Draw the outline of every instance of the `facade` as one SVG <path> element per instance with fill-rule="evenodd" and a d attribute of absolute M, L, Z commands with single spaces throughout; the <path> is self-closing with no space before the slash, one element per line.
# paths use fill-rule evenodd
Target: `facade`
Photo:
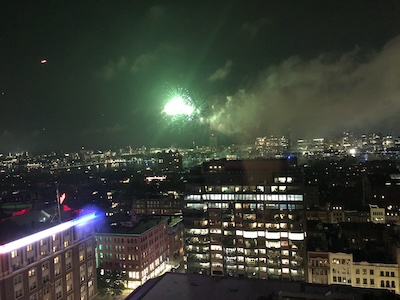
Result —
<path fill-rule="evenodd" d="M 182 254 L 183 250 L 183 221 L 181 216 L 176 216 L 174 217 L 170 217 L 170 221 L 168 224 L 168 257 L 169 261 L 171 261 L 175 260 L 178 256 Z"/>
<path fill-rule="evenodd" d="M 385 208 L 382 208 L 377 205 L 373 205 L 371 204 L 369 205 L 370 209 L 370 218 L 371 222 L 375 223 L 379 223 L 382 224 L 386 223 L 385 216 Z"/>
<path fill-rule="evenodd" d="M 138 214 L 147 215 L 153 215 L 151 214 L 160 215 L 169 215 L 182 214 L 183 202 L 182 196 L 176 193 L 168 193 L 170 194 L 156 195 L 150 195 L 146 198 L 142 198 L 134 199 L 132 205 L 132 210 Z"/>
<path fill-rule="evenodd" d="M 289 141 L 288 137 L 284 136 L 276 137 L 278 136 L 271 136 L 269 137 L 257 137 L 255 143 L 255 147 L 261 157 L 274 155 L 277 154 L 281 154 L 288 150 L 289 146 Z"/>
<path fill-rule="evenodd" d="M 302 185 L 301 177 L 295 175 L 288 160 L 255 160 L 233 161 L 220 160 L 206 163 L 189 180 L 185 197 L 184 220 L 184 256 L 186 272 L 224 276 L 256 278 L 269 278 L 291 280 L 305 280 L 305 236 Z"/>
<path fill-rule="evenodd" d="M 182 171 L 183 167 L 182 160 L 182 155 L 177 151 L 170 150 L 168 151 L 162 151 L 162 152 L 158 154 L 158 163 L 157 161 L 158 170 L 164 172 L 169 172 Z"/>
<path fill-rule="evenodd" d="M 113 226 L 106 226 L 96 233 L 96 240 L 98 245 L 97 252 L 97 266 L 99 269 L 100 276 L 106 276 L 110 273 L 115 271 L 127 274 L 127 287 L 132 290 L 143 284 L 149 279 L 153 278 L 165 271 L 168 252 L 168 234 L 167 230 L 168 222 L 168 217 L 150 217 L 131 224 L 126 223 Z"/>
<path fill-rule="evenodd" d="M 361 262 L 354 262 L 352 254 L 343 253 L 321 252 L 308 252 L 308 283 L 348 285 L 355 287 L 365 288 L 384 289 L 394 293 L 399 294 L 399 266 L 398 264 Z"/>
<path fill-rule="evenodd" d="M 59 300 L 94 299 L 97 292 L 95 261 L 94 220 L 96 216 L 93 212 L 82 217 L 61 223 L 48 222 L 35 225 L 34 219 L 30 225 L 29 234 L 20 236 L 5 243 L 0 244 L 0 300 L 6 300 L 16 299 L 23 300 Z M 5 221 L 1 226 L 11 226 L 14 221 Z M 14 223 L 14 231 L 18 234 L 18 224 Z"/>

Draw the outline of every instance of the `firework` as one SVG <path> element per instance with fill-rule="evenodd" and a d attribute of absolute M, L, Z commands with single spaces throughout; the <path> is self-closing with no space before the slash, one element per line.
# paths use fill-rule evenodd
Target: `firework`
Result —
<path fill-rule="evenodd" d="M 194 112 L 195 110 L 194 106 L 186 99 L 181 96 L 174 96 L 164 107 L 164 108 L 163 112 L 168 115 L 173 116 L 177 116 L 181 115 L 190 117 Z"/>
<path fill-rule="evenodd" d="M 192 121 L 193 124 L 201 120 L 202 109 L 201 108 L 201 98 L 196 96 L 191 96 L 187 90 L 181 87 L 170 86 L 167 90 L 166 96 L 166 100 L 163 107 L 162 113 L 165 119 L 167 119 L 173 123 L 179 123 L 183 124 L 189 122 L 187 121 Z"/>

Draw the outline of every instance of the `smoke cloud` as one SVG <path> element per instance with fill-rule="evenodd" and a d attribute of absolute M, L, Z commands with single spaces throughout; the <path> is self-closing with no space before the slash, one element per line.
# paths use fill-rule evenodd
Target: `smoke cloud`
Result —
<path fill-rule="evenodd" d="M 304 60 L 297 56 L 290 57 L 279 64 L 271 66 L 263 71 L 249 88 L 240 90 L 225 98 L 215 98 L 212 114 L 210 119 L 211 129 L 227 134 L 253 135 L 282 134 L 290 130 L 300 136 L 321 136 L 337 133 L 347 129 L 361 132 L 380 131 L 385 132 L 386 129 L 399 127 L 400 123 L 400 35 L 391 40 L 378 52 L 365 54 L 358 47 L 340 56 L 327 53 L 309 60 Z"/>

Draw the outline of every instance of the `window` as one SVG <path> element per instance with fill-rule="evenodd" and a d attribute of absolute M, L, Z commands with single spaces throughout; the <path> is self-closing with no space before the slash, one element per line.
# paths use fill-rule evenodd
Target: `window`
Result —
<path fill-rule="evenodd" d="M 372 269 L 370 269 L 370 275 L 374 275 L 374 270 Z"/>
<path fill-rule="evenodd" d="M 72 278 L 72 273 L 68 273 L 66 276 L 66 281 L 73 279 Z"/>
<path fill-rule="evenodd" d="M 50 279 L 49 278 L 49 274 L 45 275 L 44 275 L 42 279 L 43 283 L 45 283 L 49 281 Z"/>
<path fill-rule="evenodd" d="M 385 281 L 381 280 L 381 286 L 380 284 L 381 287 L 385 287 L 384 282 Z M 383 273 L 383 272 L 382 271 L 382 273 Z"/>
<path fill-rule="evenodd" d="M 391 272 L 391 277 L 395 277 L 395 273 L 393 272 Z"/>
<path fill-rule="evenodd" d="M 18 256 L 18 251 L 17 250 L 13 250 L 12 252 L 11 250 L 11 258 L 14 258 Z"/>
<path fill-rule="evenodd" d="M 22 275 L 17 275 L 14 279 L 14 285 L 16 285 L 22 282 Z"/>
<path fill-rule="evenodd" d="M 363 278 L 363 284 L 366 285 L 367 283 L 367 278 Z"/>
<path fill-rule="evenodd" d="M 58 264 L 60 260 L 58 255 L 57 257 L 54 258 L 54 264 Z"/>
<path fill-rule="evenodd" d="M 46 262 L 42 264 L 42 271 L 44 271 L 48 269 L 49 267 L 48 262 Z"/>
<path fill-rule="evenodd" d="M 356 284 L 360 284 L 360 278 L 356 278 Z"/>
<path fill-rule="evenodd" d="M 333 282 L 337 282 L 337 277 L 335 276 L 333 276 Z"/>
<path fill-rule="evenodd" d="M 43 290 L 43 294 L 45 295 L 49 293 L 50 291 L 50 286 L 48 285 L 44 287 Z"/>
<path fill-rule="evenodd" d="M 23 296 L 23 289 L 17 289 L 19 290 L 15 291 L 15 298 L 17 299 Z"/>
<path fill-rule="evenodd" d="M 36 281 L 35 281 L 31 283 L 29 289 L 31 291 L 37 287 L 37 285 Z"/>
<path fill-rule="evenodd" d="M 61 278 L 59 281 L 58 279 L 55 283 L 56 288 L 57 287 L 61 286 L 62 282 L 61 284 Z"/>
<path fill-rule="evenodd" d="M 37 269 L 33 268 L 29 270 L 28 271 L 28 277 L 31 277 L 35 275 L 36 271 L 36 270 Z"/>
<path fill-rule="evenodd" d="M 29 300 L 37 300 L 38 299 L 37 294 L 34 294 L 30 296 Z"/>
<path fill-rule="evenodd" d="M 72 289 L 72 284 L 73 283 L 67 285 L 67 292 L 70 292 Z"/>

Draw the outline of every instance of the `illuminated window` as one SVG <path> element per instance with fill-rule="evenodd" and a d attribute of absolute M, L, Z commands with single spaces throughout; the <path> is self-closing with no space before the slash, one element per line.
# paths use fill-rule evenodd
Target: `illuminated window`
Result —
<path fill-rule="evenodd" d="M 68 284 L 67 285 L 67 292 L 70 292 L 73 288 L 72 287 L 72 283 Z"/>
<path fill-rule="evenodd" d="M 48 262 L 46 262 L 42 264 L 42 271 L 44 271 L 48 269 L 49 267 Z"/>
<path fill-rule="evenodd" d="M 18 251 L 17 250 L 13 250 L 12 252 L 11 250 L 11 258 L 14 258 L 18 256 Z"/>
<path fill-rule="evenodd" d="M 37 269 L 33 268 L 29 270 L 28 273 L 28 277 L 31 277 L 35 275 L 36 271 L 36 270 Z"/>

